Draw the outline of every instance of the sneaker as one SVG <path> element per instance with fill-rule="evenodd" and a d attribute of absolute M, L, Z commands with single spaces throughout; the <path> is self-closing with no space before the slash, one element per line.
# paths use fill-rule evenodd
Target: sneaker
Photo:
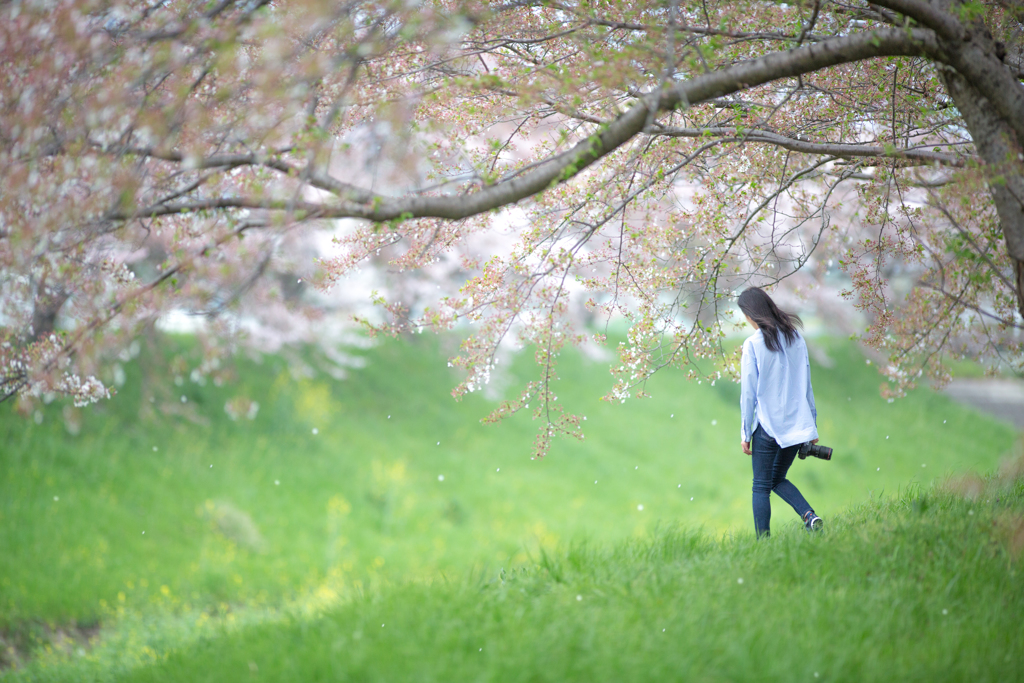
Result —
<path fill-rule="evenodd" d="M 823 526 L 823 520 L 815 514 L 813 510 L 809 510 L 803 517 L 805 528 L 809 531 L 820 531 Z"/>

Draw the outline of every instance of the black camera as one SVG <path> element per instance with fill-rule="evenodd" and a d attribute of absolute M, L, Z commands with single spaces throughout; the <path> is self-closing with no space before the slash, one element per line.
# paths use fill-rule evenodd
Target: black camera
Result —
<path fill-rule="evenodd" d="M 831 460 L 833 449 L 829 447 L 813 444 L 811 442 L 802 443 L 798 453 L 800 459 L 804 459 L 809 456 L 825 460 Z"/>

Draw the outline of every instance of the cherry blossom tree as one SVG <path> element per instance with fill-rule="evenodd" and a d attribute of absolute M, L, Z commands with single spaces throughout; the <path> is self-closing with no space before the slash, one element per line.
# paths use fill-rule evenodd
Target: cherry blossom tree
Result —
<path fill-rule="evenodd" d="M 716 381 L 737 371 L 723 343 L 737 291 L 750 284 L 777 287 L 824 305 L 835 289 L 863 310 L 870 325 L 862 338 L 888 356 L 886 393 L 898 396 L 923 378 L 944 382 L 948 359 L 969 357 L 1024 370 L 1024 9 L 1008 0 L 811 1 L 607 0 L 481 2 L 268 0 L 38 1 L 9 2 L 1 9 L 0 160 L 4 181 L 0 210 L 4 337 L 0 351 L 0 395 L 29 397 L 61 391 L 84 403 L 107 395 L 96 369 L 162 313 L 182 309 L 224 322 L 286 302 L 292 276 L 329 291 L 359 269 L 383 268 L 390 284 L 373 298 L 390 317 L 366 323 L 379 332 L 459 329 L 466 341 L 450 362 L 466 371 L 456 396 L 486 384 L 505 340 L 525 344 L 536 353 L 539 376 L 493 413 L 492 420 L 528 407 L 542 422 L 535 453 L 543 456 L 555 434 L 581 435 L 579 418 L 563 410 L 555 391 L 559 353 L 602 333 L 610 319 L 626 320 L 629 332 L 617 349 L 608 401 L 641 394 L 650 375 L 672 365 Z M 302 248 L 317 229 L 336 234 L 336 251 L 315 260 Z M 407 283 L 434 274 L 434 299 L 401 297 Z"/>

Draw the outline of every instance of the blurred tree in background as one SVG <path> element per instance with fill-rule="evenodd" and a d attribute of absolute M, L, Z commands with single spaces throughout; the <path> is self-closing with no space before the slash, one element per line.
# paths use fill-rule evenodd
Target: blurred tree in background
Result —
<path fill-rule="evenodd" d="M 504 339 L 534 348 L 540 375 L 492 418 L 527 408 L 543 420 L 537 453 L 558 433 L 579 434 L 579 419 L 562 411 L 553 389 L 558 353 L 616 316 L 629 323 L 607 399 L 624 400 L 661 366 L 676 365 L 717 379 L 737 368 L 721 344 L 739 288 L 778 285 L 828 311 L 840 295 L 855 301 L 871 324 L 863 339 L 888 355 L 889 391 L 898 396 L 922 377 L 945 380 L 945 360 L 966 356 L 1021 370 L 1024 322 L 1024 11 L 1015 3 L 908 0 L 780 3 L 759 0 L 518 2 L 257 0 L 41 1 L 6 2 L 0 10 L 0 292 L 0 396 L 30 403 L 47 394 L 70 394 L 81 405 L 109 395 L 104 370 L 139 334 L 172 315 L 202 318 L 206 374 L 239 342 L 274 347 L 326 338 L 331 300 L 307 290 L 347 289 L 359 270 L 377 271 L 379 315 L 365 323 L 384 331 L 462 328 L 466 341 L 451 362 L 467 372 L 456 395 L 486 384 Z"/>

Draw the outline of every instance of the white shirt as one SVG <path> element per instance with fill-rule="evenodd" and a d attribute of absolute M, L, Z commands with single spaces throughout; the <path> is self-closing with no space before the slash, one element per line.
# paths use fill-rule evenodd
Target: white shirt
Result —
<path fill-rule="evenodd" d="M 768 351 L 761 329 L 757 331 L 743 342 L 741 366 L 741 441 L 749 442 L 758 424 L 784 448 L 818 438 L 816 427 L 816 411 L 810 376 L 810 368 L 806 344 L 800 333 L 788 347 L 781 333 L 778 338 L 784 349 L 778 352 Z"/>

